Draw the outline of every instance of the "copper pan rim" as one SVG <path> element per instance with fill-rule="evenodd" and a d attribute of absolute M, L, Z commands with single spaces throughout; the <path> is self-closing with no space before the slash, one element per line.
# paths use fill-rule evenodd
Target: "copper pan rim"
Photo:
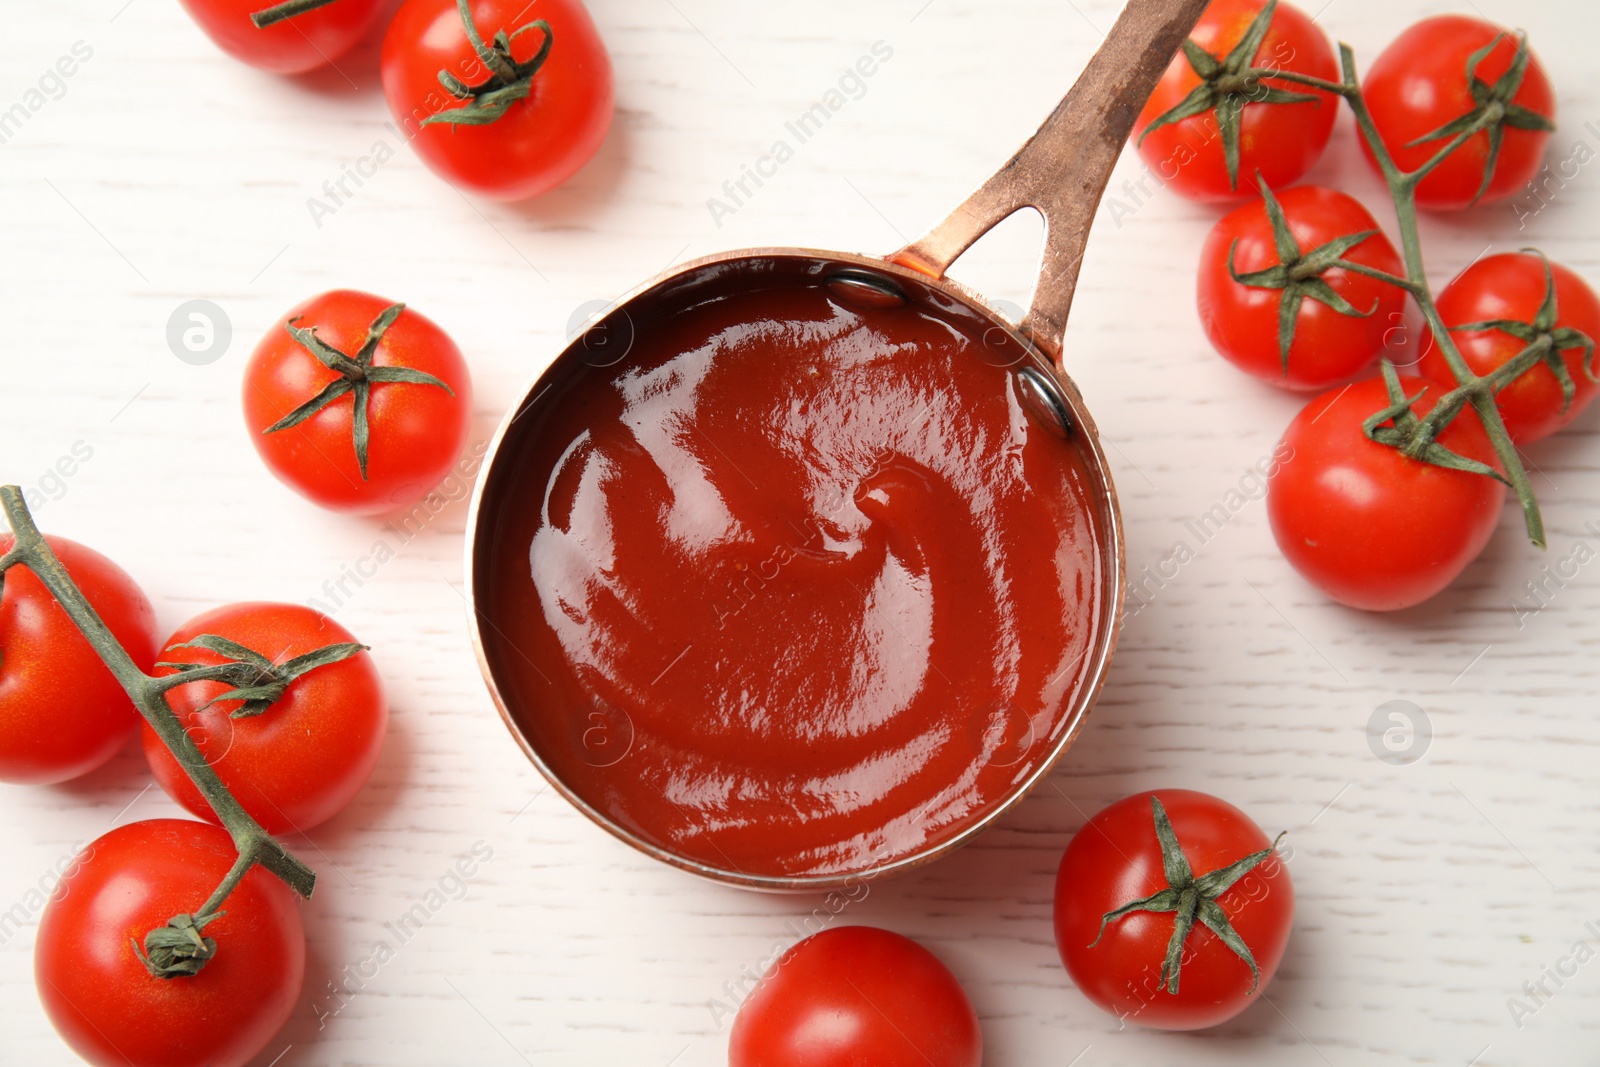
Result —
<path fill-rule="evenodd" d="M 1012 324 L 978 294 L 950 278 L 934 278 L 885 258 L 800 247 L 761 247 L 727 251 L 696 258 L 652 278 L 617 300 L 608 311 L 623 311 L 667 285 L 708 270 L 777 259 L 800 259 L 839 268 L 871 270 L 936 292 L 978 314 L 1016 341 L 1028 364 L 1058 383 L 1068 402 L 1074 428 L 1073 445 L 1082 451 L 1086 466 L 1096 479 L 1093 489 L 1101 508 L 1094 524 L 1100 536 L 1102 593 L 1094 622 L 1094 636 L 1070 705 L 1057 715 L 1062 725 L 1047 748 L 1026 757 L 1033 763 L 1029 774 L 992 802 L 980 817 L 950 837 L 899 857 L 859 869 L 800 876 L 762 874 L 711 866 L 672 852 L 624 827 L 581 797 L 562 780 L 527 737 L 497 679 L 484 633 L 492 624 L 478 605 L 479 583 L 489 578 L 480 550 L 485 516 L 494 510 L 495 468 L 520 416 L 583 345 L 582 334 L 570 341 L 552 362 L 526 385 L 501 421 L 488 446 L 470 502 L 465 549 L 465 594 L 473 653 L 501 719 L 531 763 L 560 795 L 611 836 L 657 860 L 719 884 L 772 892 L 826 892 L 882 879 L 926 865 L 970 842 L 1022 800 L 1050 773 L 1077 737 L 1102 688 L 1116 646 L 1125 593 L 1125 541 L 1117 494 L 1096 427 L 1074 384 Z"/>

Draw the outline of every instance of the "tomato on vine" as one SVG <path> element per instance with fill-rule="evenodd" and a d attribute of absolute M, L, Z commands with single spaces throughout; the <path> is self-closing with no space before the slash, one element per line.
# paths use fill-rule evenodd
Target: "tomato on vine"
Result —
<path fill-rule="evenodd" d="M 794 945 L 779 958 L 739 1010 L 730 1035 L 728 1067 L 979 1067 L 982 1061 L 982 1034 L 971 1004 L 955 976 L 929 950 L 903 936 L 873 927 L 852 926 L 827 929 Z"/>
<path fill-rule="evenodd" d="M 501 201 L 534 197 L 566 181 L 596 153 L 609 129 L 614 105 L 613 75 L 608 55 L 582 0 L 542 0 L 532 21 L 533 5 L 520 0 L 407 0 L 386 32 L 381 61 L 384 92 L 395 119 L 404 126 L 415 149 L 432 171 L 464 190 Z"/>
<path fill-rule="evenodd" d="M 241 61 L 262 70 L 282 74 L 303 73 L 331 63 L 363 39 L 371 31 L 386 8 L 387 0 L 290 0 L 275 4 L 270 0 L 180 0 L 195 21 L 218 47 Z"/>
<path fill-rule="evenodd" d="M 257 451 L 278 478 L 324 508 L 360 513 L 379 513 L 403 507 L 423 497 L 449 473 L 463 449 L 470 426 L 471 379 L 458 347 L 434 322 L 413 310 L 368 293 L 335 289 L 297 305 L 259 342 L 245 369 L 243 387 L 244 418 Z"/>
<path fill-rule="evenodd" d="M 66 612 L 41 581 L 25 564 L 16 564 L 0 574 L 0 781 L 35 784 L 57 783 L 83 775 L 107 762 L 126 742 L 140 720 L 137 709 Z M 47 543 L 139 669 L 148 672 L 156 656 L 158 634 L 150 601 L 130 576 L 105 556 L 65 538 L 48 536 Z M 0 533 L 0 559 L 13 548 L 15 537 Z"/>
<path fill-rule="evenodd" d="M 1157 1029 L 1189 1030 L 1218 1025 L 1248 1007 L 1273 978 L 1287 943 L 1294 909 L 1293 885 L 1272 841 L 1239 808 L 1207 794 L 1186 790 L 1162 790 L 1128 796 L 1097 813 L 1071 839 L 1058 868 L 1054 901 L 1054 925 L 1058 951 L 1075 985 L 1097 1006 L 1130 1022 Z"/>
<path fill-rule="evenodd" d="M 1406 292 L 1385 277 L 1403 276 L 1400 258 L 1367 209 L 1345 193 L 1315 186 L 1298 186 L 1274 195 L 1268 183 L 1261 183 L 1263 198 L 1235 209 L 1215 224 L 1202 249 L 1198 282 L 1198 304 L 1202 325 L 1214 348 L 1236 366 L 1261 379 L 1292 389 L 1321 389 L 1354 375 L 1373 360 L 1401 315 Z"/>
<path fill-rule="evenodd" d="M 309 830 L 343 809 L 367 780 L 379 756 L 387 722 L 387 708 L 378 674 L 367 651 L 339 624 L 311 608 L 293 604 L 239 603 L 208 611 L 187 622 L 169 639 L 156 676 L 200 669 L 207 676 L 167 691 L 168 704 L 235 799 L 271 834 Z M 143 749 L 157 783 L 192 814 L 216 822 L 216 815 L 159 736 L 147 723 L 143 728 Z"/>
<path fill-rule="evenodd" d="M 1317 397 L 1294 418 L 1279 444 L 1294 455 L 1269 477 L 1266 502 L 1270 524 L 1283 555 L 1306 579 L 1336 601 L 1365 610 L 1386 611 L 1413 606 L 1444 590 L 1479 554 L 1497 525 L 1506 492 L 1496 452 L 1476 414 L 1463 410 L 1441 428 L 1420 435 L 1419 423 L 1445 395 L 1445 389 L 1414 377 L 1400 377 L 1385 363 L 1385 377 L 1364 380 Z M 1415 457 L 1402 450 L 1427 441 Z"/>
<path fill-rule="evenodd" d="M 1292 84 L 1273 76 L 1283 70 L 1327 81 L 1338 80 L 1338 70 L 1326 36 L 1302 10 L 1276 0 L 1213 0 L 1153 91 L 1132 131 L 1141 157 L 1158 179 L 1188 197 L 1201 200 L 1237 200 L 1252 192 L 1256 173 L 1275 186 L 1288 186 L 1315 165 L 1327 145 L 1337 113 L 1338 98 L 1318 88 Z"/>
<path fill-rule="evenodd" d="M 1519 358 L 1533 365 L 1495 391 L 1495 401 L 1512 441 L 1528 443 L 1547 438 L 1573 421 L 1593 399 L 1600 387 L 1594 365 L 1595 339 L 1600 336 L 1600 299 L 1579 275 L 1536 252 L 1497 254 L 1478 260 L 1447 285 L 1436 300 L 1438 311 L 1467 367 L 1476 375 L 1487 376 Z M 1457 381 L 1431 332 L 1424 338 L 1418 372 L 1449 389 Z"/>
<path fill-rule="evenodd" d="M 39 997 L 52 1024 L 76 1053 L 97 1067 L 242 1067 L 267 1045 L 288 1019 L 298 999 L 304 976 L 305 939 L 294 893 L 264 869 L 252 869 L 236 883 L 220 911 L 202 910 L 236 862 L 235 845 L 227 832 L 207 824 L 163 818 L 115 828 L 89 845 L 60 882 L 41 916 L 35 944 L 34 974 Z"/>
<path fill-rule="evenodd" d="M 1367 107 L 1385 147 L 1401 170 L 1414 171 L 1437 153 L 1459 141 L 1443 162 L 1416 185 L 1416 203 L 1426 208 L 1452 210 L 1504 200 L 1524 187 L 1537 173 L 1554 123 L 1555 97 L 1547 75 L 1520 32 L 1514 34 L 1476 17 L 1446 15 L 1426 19 L 1408 28 L 1382 52 L 1361 81 Z M 1370 164 L 1376 161 L 1365 139 L 1361 145 Z"/>

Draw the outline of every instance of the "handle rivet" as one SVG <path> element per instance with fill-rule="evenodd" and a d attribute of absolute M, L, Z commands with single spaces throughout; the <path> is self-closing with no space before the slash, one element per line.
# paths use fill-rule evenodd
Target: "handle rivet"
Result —
<path fill-rule="evenodd" d="M 843 268 L 830 273 L 825 280 L 826 290 L 835 301 L 853 309 L 885 310 L 904 306 L 908 298 L 899 284 L 889 277 L 861 268 Z"/>
<path fill-rule="evenodd" d="M 1017 391 L 1021 406 L 1031 419 L 1054 436 L 1065 439 L 1071 435 L 1072 424 L 1066 399 L 1055 379 L 1036 367 L 1026 365 L 1015 372 Z"/>

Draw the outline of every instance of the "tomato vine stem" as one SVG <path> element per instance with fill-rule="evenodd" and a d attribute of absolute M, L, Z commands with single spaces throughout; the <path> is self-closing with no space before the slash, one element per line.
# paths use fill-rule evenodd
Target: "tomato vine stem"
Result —
<path fill-rule="evenodd" d="M 1504 478 L 1519 499 L 1529 540 L 1541 550 L 1547 546 L 1541 513 L 1525 468 L 1496 405 L 1494 395 L 1497 389 L 1539 361 L 1531 346 L 1490 375 L 1479 377 L 1469 368 L 1436 305 L 1426 276 L 1417 219 L 1416 186 L 1454 151 L 1487 126 L 1470 122 L 1413 171 L 1402 171 L 1384 143 L 1361 90 L 1352 47 L 1340 43 L 1342 82 L 1336 83 L 1291 72 L 1278 72 L 1279 78 L 1334 93 L 1345 100 L 1389 190 L 1400 235 L 1406 279 L 1390 279 L 1410 293 L 1432 333 L 1433 338 L 1458 385 L 1441 397 L 1427 416 L 1408 420 L 1403 441 L 1389 442 L 1415 460 L 1432 446 L 1439 432 L 1469 404 L 1481 421 L 1502 467 Z M 1373 438 L 1374 428 L 1368 427 L 1367 434 Z"/>
<path fill-rule="evenodd" d="M 199 944 L 199 927 L 218 913 L 227 896 L 252 867 L 261 866 L 275 875 L 302 897 L 310 898 L 316 882 L 316 873 L 275 839 L 242 807 L 210 765 L 167 702 L 166 693 L 175 686 L 195 679 L 181 675 L 153 677 L 141 671 L 68 573 L 35 524 L 18 485 L 0 486 L 0 505 L 16 541 L 0 562 L 0 581 L 11 566 L 25 565 L 47 588 L 205 798 L 233 840 L 239 859 L 205 904 L 191 916 L 181 916 L 147 936 L 146 947 L 154 955 L 156 942 L 187 939 Z M 160 978 L 194 973 L 210 954 L 183 956 L 191 963 L 165 971 L 146 962 Z"/>
<path fill-rule="evenodd" d="M 310 11 L 329 5 L 337 0 L 283 0 L 285 1 L 251 14 L 250 19 L 257 29 L 266 29 L 274 25 Z"/>

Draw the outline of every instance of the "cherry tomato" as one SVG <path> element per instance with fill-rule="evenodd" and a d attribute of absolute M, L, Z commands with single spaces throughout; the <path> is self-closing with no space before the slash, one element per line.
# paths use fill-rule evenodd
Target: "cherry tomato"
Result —
<path fill-rule="evenodd" d="M 252 21 L 250 15 L 275 7 L 278 0 L 180 0 L 193 19 L 218 47 L 237 59 L 259 69 L 282 74 L 303 73 L 331 63 L 365 37 L 386 8 L 387 0 L 337 0 L 260 29 Z"/>
<path fill-rule="evenodd" d="M 46 785 L 78 777 L 104 764 L 121 748 L 140 721 L 139 713 L 117 681 L 38 577 L 20 563 L 6 572 L 0 606 L 0 781 Z M 105 556 L 64 538 L 47 535 L 46 540 L 72 578 L 139 668 L 148 673 L 155 659 L 158 633 L 151 604 L 133 579 Z M 10 533 L 0 535 L 0 556 L 11 548 L 15 538 Z"/>
<path fill-rule="evenodd" d="M 609 129 L 615 102 L 610 59 L 586 8 L 577 0 L 473 0 L 470 11 L 478 33 L 492 55 L 496 35 L 503 31 L 510 36 L 510 53 L 493 56 L 502 73 L 495 73 L 469 40 L 456 0 L 406 0 L 386 33 L 381 60 L 383 88 L 391 111 L 426 164 L 445 180 L 472 193 L 499 200 L 520 200 L 543 193 L 567 180 L 595 154 Z M 494 79 L 494 86 L 527 85 L 527 92 L 493 117 L 496 108 L 476 116 L 463 97 L 441 87 L 441 71 L 465 88 L 480 89 Z M 548 52 L 529 80 L 514 65 L 531 65 L 548 43 Z"/>
<path fill-rule="evenodd" d="M 1391 405 L 1383 381 L 1374 377 L 1322 395 L 1303 408 L 1286 430 L 1278 450 L 1291 456 L 1268 478 L 1268 516 L 1280 550 L 1300 574 L 1334 600 L 1360 609 L 1384 611 L 1410 607 L 1442 591 L 1479 554 L 1496 526 L 1504 499 L 1504 484 L 1485 475 L 1449 469 L 1406 457 L 1396 449 L 1367 439 L 1362 422 Z M 1500 469 L 1491 444 L 1475 413 L 1464 409 L 1439 435 L 1438 442 L 1454 453 Z M 1424 416 L 1444 391 L 1408 375 L 1399 379 L 1407 397 L 1428 389 L 1412 410 Z"/>
<path fill-rule="evenodd" d="M 1580 276 L 1556 263 L 1549 264 L 1555 292 L 1555 317 L 1551 329 L 1541 331 L 1538 319 L 1548 291 L 1544 259 L 1530 253 L 1505 253 L 1478 260 L 1444 288 L 1435 303 L 1469 369 L 1483 377 L 1520 354 L 1528 343 L 1517 336 L 1520 324 L 1531 337 L 1548 331 L 1575 391 L 1570 404 L 1566 402 L 1559 378 L 1547 363 L 1541 363 L 1511 381 L 1496 394 L 1496 402 L 1511 438 L 1522 444 L 1547 438 L 1570 423 L 1593 399 L 1598 387 L 1585 371 L 1586 348 L 1580 344 L 1562 348 L 1559 340 L 1572 340 L 1574 329 L 1592 341 L 1600 341 L 1600 300 Z M 1450 389 L 1456 381 L 1430 330 L 1424 338 L 1418 372 Z M 1502 327 L 1482 330 L 1457 330 L 1461 324 L 1500 322 Z"/>
<path fill-rule="evenodd" d="M 1198 282 L 1200 320 L 1214 348 L 1232 363 L 1258 378 L 1292 389 L 1321 389 L 1358 373 L 1384 347 L 1386 335 L 1402 321 L 1405 292 L 1394 285 L 1337 266 L 1297 276 L 1270 279 L 1272 288 L 1241 284 L 1230 275 L 1229 264 L 1238 275 L 1271 274 L 1274 267 L 1309 268 L 1320 262 L 1319 252 L 1339 253 L 1344 238 L 1380 227 L 1362 204 L 1339 191 L 1313 186 L 1299 186 L 1275 194 L 1287 228 L 1279 235 L 1298 245 L 1298 255 L 1284 262 L 1265 200 L 1250 202 L 1225 215 L 1212 229 L 1202 249 Z M 1339 259 L 1403 277 L 1403 266 L 1389 239 L 1380 231 L 1341 253 Z M 1299 304 L 1293 320 L 1293 342 L 1284 361 L 1280 340 L 1280 314 L 1285 298 Z"/>
<path fill-rule="evenodd" d="M 471 388 L 468 370 L 455 343 L 431 320 L 407 307 L 385 325 L 397 305 L 376 295 L 350 290 L 334 290 L 298 304 L 261 339 L 245 368 L 243 390 L 245 422 L 257 450 L 275 476 L 314 502 L 334 510 L 370 514 L 396 510 L 421 498 L 448 474 L 464 447 L 470 424 Z M 326 404 L 296 424 L 306 407 L 332 395 Z M 359 432 L 364 425 L 368 437 L 364 466 Z M 365 398 L 365 421 L 357 422 L 357 402 Z M 347 375 L 327 365 L 329 361 L 351 369 Z M 382 334 L 375 347 L 369 344 L 372 333 Z"/>
<path fill-rule="evenodd" d="M 1078 989 L 1100 1008 L 1143 1027 L 1187 1031 L 1217 1025 L 1257 1002 L 1281 961 L 1293 921 L 1294 895 L 1287 869 L 1260 828 L 1238 808 L 1211 795 L 1187 790 L 1161 790 L 1128 796 L 1097 813 L 1072 837 L 1058 868 L 1054 902 L 1055 937 L 1062 961 Z M 1176 943 L 1180 950 L 1176 979 L 1165 966 L 1179 921 L 1177 909 L 1150 910 L 1134 902 L 1161 904 L 1150 897 L 1182 889 L 1167 876 L 1153 797 L 1159 798 L 1159 812 L 1167 819 L 1200 899 L 1210 899 L 1249 953 L 1259 973 L 1198 917 Z M 1254 864 L 1234 880 L 1205 877 L 1249 858 Z"/>
<path fill-rule="evenodd" d="M 387 708 L 378 673 L 366 651 L 316 668 L 290 680 L 281 697 L 259 712 L 234 718 L 235 713 L 249 710 L 240 699 L 207 703 L 233 687 L 223 681 L 198 681 L 169 690 L 168 701 L 199 749 L 242 806 L 271 834 L 310 829 L 340 811 L 367 781 L 380 753 L 387 722 Z M 189 621 L 170 637 L 161 661 L 209 665 L 228 662 L 229 657 L 207 648 L 176 648 L 203 635 L 216 635 L 255 651 L 280 665 L 324 647 L 354 644 L 354 638 L 336 622 L 310 608 L 292 604 L 240 603 L 206 612 Z M 143 728 L 143 748 L 154 776 L 168 794 L 197 816 L 216 822 L 214 812 L 148 723 Z M 170 668 L 157 667 L 158 676 L 176 673 Z"/>
<path fill-rule="evenodd" d="M 1402 170 L 1414 170 L 1451 141 L 1445 127 L 1479 108 L 1467 70 L 1475 53 L 1494 42 L 1493 50 L 1472 71 L 1486 94 L 1499 84 L 1504 92 L 1512 82 L 1501 83 L 1519 52 L 1517 36 L 1481 19 L 1457 14 L 1428 18 L 1408 28 L 1377 57 L 1361 84 L 1369 111 L 1386 148 Z M 1447 211 L 1504 200 L 1524 187 L 1537 173 L 1550 135 L 1549 129 L 1529 128 L 1528 114 L 1553 121 L 1555 108 L 1553 89 L 1539 60 L 1528 49 L 1526 71 L 1508 102 L 1516 108 L 1503 125 L 1503 141 L 1491 169 L 1491 134 L 1487 128 L 1470 137 L 1417 185 L 1415 198 L 1420 206 Z M 1362 138 L 1362 149 L 1369 162 L 1377 166 L 1370 148 Z"/>
<path fill-rule="evenodd" d="M 265 1047 L 292 1013 L 303 982 L 305 947 L 303 928 L 293 892 L 262 867 L 251 870 L 228 897 L 220 914 L 202 927 L 202 936 L 215 940 L 216 952 L 196 974 L 159 979 L 150 973 L 135 951 L 149 931 L 202 907 L 237 857 L 230 836 L 219 828 L 196 822 L 161 819 L 117 827 L 88 846 L 57 887 L 41 917 L 35 947 L 35 980 L 40 999 L 54 1027 L 77 1054 L 98 1067 L 241 1067 Z"/>
<path fill-rule="evenodd" d="M 852 926 L 829 928 L 794 945 L 781 956 L 739 1010 L 730 1038 L 728 1067 L 979 1067 L 982 1060 L 982 1037 L 974 1010 L 957 980 L 931 952 L 902 935 L 871 927 Z"/>
<path fill-rule="evenodd" d="M 1190 98 L 1204 82 L 1181 50 L 1173 59 L 1136 121 L 1133 132 L 1140 156 L 1159 180 L 1187 197 L 1205 201 L 1238 200 L 1254 192 L 1257 172 L 1273 187 L 1291 185 L 1316 163 L 1327 145 L 1338 110 L 1337 96 L 1274 78 L 1261 78 L 1246 90 L 1221 93 L 1221 110 L 1239 109 L 1237 128 L 1237 181 L 1230 178 L 1226 146 L 1234 138 L 1213 108 L 1162 126 L 1156 121 Z M 1339 81 L 1339 72 L 1326 36 L 1306 14 L 1290 4 L 1279 2 L 1253 57 L 1238 56 L 1236 62 L 1255 69 L 1290 71 L 1328 81 Z M 1214 0 L 1201 16 L 1189 38 L 1222 64 L 1242 41 L 1266 6 L 1266 0 Z"/>

